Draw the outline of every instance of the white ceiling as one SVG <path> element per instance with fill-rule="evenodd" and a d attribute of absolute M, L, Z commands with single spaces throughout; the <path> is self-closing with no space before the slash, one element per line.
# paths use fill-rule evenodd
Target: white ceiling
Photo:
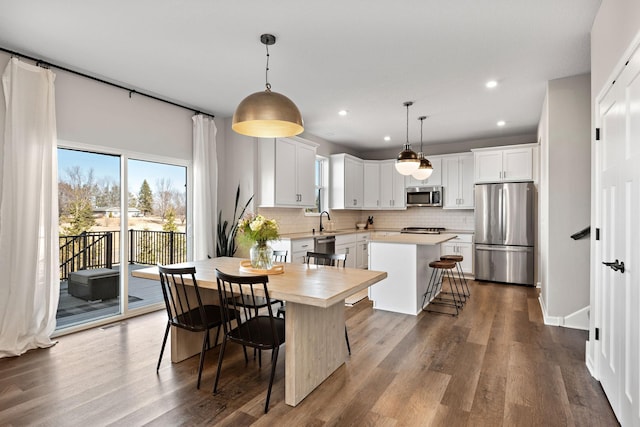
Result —
<path fill-rule="evenodd" d="M 419 115 L 430 116 L 424 123 L 425 144 L 535 133 L 548 80 L 590 72 L 589 34 L 600 0 L 328 0 L 312 2 L 297 0 L 188 0 L 121 0 L 99 1 L 75 0 L 0 0 L 0 47 L 16 51 L 224 117 L 231 117 L 237 104 L 248 94 L 264 89 L 266 52 L 258 37 L 263 33 L 275 34 L 278 42 L 270 48 L 270 80 L 273 90 L 289 96 L 299 107 L 304 117 L 306 132 L 360 150 L 400 147 L 406 139 L 406 112 L 403 101 L 415 101 L 409 112 L 409 138 L 415 148 L 420 139 Z M 500 84 L 490 91 L 483 84 L 493 78 Z M 337 114 L 342 108 L 350 112 L 345 118 Z M 499 119 L 507 122 L 501 129 L 495 125 Z M 385 135 L 391 135 L 392 142 L 382 141 Z"/>

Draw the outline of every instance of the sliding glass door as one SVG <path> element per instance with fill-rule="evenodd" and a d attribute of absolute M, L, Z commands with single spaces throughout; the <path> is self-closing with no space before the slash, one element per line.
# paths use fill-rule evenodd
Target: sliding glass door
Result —
<path fill-rule="evenodd" d="M 60 296 L 57 314 L 57 325 L 58 329 L 121 313 L 120 294 L 120 268 L 121 262 L 119 218 L 121 214 L 120 156 L 111 155 L 64 149 L 58 149 L 59 225 Z"/>
<path fill-rule="evenodd" d="M 187 195 L 186 167 L 147 161 L 130 159 L 127 164 L 129 189 L 127 200 L 132 213 L 128 216 L 128 253 L 129 271 L 158 264 L 171 264 L 187 261 L 187 240 L 186 235 L 187 209 L 186 205 Z M 129 276 L 129 309 L 135 309 L 164 301 L 158 283 L 148 280 Z"/>
<path fill-rule="evenodd" d="M 168 264 L 186 261 L 187 253 L 186 225 L 187 221 L 187 166 L 129 158 L 125 155 L 117 155 L 63 148 L 58 148 L 59 184 L 60 256 L 61 278 L 60 301 L 57 314 L 57 330 L 120 315 L 126 315 L 156 307 L 162 307 L 162 294 L 158 282 L 131 277 L 131 270 L 157 264 Z M 127 190 L 123 191 L 122 181 L 127 183 Z M 127 294 L 126 301 L 120 297 Z"/>

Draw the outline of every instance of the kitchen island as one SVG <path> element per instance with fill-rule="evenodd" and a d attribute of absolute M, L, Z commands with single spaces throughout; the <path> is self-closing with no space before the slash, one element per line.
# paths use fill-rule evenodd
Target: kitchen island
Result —
<path fill-rule="evenodd" d="M 457 234 L 403 234 L 375 237 L 371 237 L 369 245 L 369 269 L 387 272 L 387 278 L 371 286 L 369 290 L 369 299 L 373 301 L 373 308 L 382 310 L 414 315 L 419 314 L 422 309 L 422 301 L 432 270 L 429 266 L 429 262 L 440 259 L 440 244 L 455 238 Z"/>

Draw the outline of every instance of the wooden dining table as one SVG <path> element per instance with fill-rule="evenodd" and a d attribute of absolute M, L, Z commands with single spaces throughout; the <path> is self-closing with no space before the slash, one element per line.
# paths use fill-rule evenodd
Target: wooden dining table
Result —
<path fill-rule="evenodd" d="M 340 268 L 319 265 L 284 263 L 284 273 L 268 275 L 268 290 L 270 298 L 286 301 L 287 307 L 285 319 L 285 402 L 294 407 L 345 362 L 347 355 L 345 340 L 345 298 L 350 296 L 386 278 L 387 272 L 348 268 Z M 220 257 L 211 259 L 170 265 L 178 267 L 194 266 L 196 270 L 196 279 L 205 301 L 217 301 L 216 268 L 225 273 L 235 275 L 253 275 L 240 266 L 242 258 Z M 173 362 L 178 362 L 200 352 L 201 336 L 178 328 L 171 328 L 171 356 Z M 158 280 L 159 276 L 157 266 L 132 271 L 132 276 Z"/>

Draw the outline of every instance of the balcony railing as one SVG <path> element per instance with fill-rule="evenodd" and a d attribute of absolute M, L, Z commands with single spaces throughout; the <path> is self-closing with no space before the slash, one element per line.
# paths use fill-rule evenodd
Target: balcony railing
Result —
<path fill-rule="evenodd" d="M 84 232 L 80 235 L 59 237 L 60 280 L 66 280 L 70 272 L 93 268 L 111 268 L 115 264 L 120 264 L 120 231 L 109 231 L 105 232 Z M 155 265 L 156 264 L 172 264 L 186 261 L 186 233 L 180 232 L 150 231 L 146 230 L 128 230 L 128 263 Z"/>

